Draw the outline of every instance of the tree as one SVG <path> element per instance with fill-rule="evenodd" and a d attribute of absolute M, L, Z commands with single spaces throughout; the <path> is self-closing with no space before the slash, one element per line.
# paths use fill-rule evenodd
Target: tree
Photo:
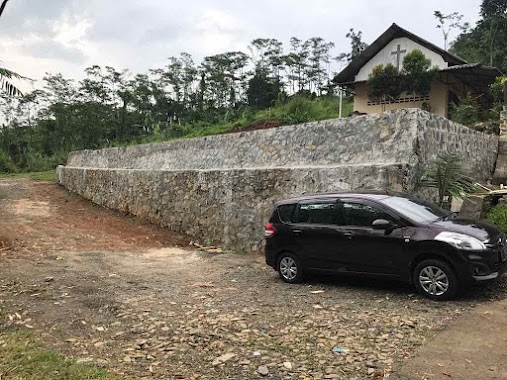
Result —
<path fill-rule="evenodd" d="M 283 44 L 279 41 L 275 39 L 266 39 L 260 38 L 252 41 L 251 45 L 248 47 L 251 54 L 251 59 L 256 69 L 262 69 L 268 71 L 269 75 L 280 79 L 280 70 L 283 65 Z"/>
<path fill-rule="evenodd" d="M 382 104 L 383 110 L 385 110 L 385 103 L 396 99 L 402 94 L 402 77 L 399 71 L 391 64 L 389 64 L 384 67 L 383 65 L 378 65 L 373 68 L 372 72 L 369 76 L 367 84 L 369 97 L 374 101 Z"/>
<path fill-rule="evenodd" d="M 0 67 L 0 90 L 4 92 L 9 96 L 21 96 L 22 92 L 12 83 L 12 79 L 28 79 L 13 71 Z M 2 16 L 5 10 L 7 4 L 9 0 L 3 0 L 0 6 L 0 17 Z"/>
<path fill-rule="evenodd" d="M 451 200 L 445 197 L 463 199 L 476 190 L 475 182 L 469 177 L 464 174 L 463 158 L 458 155 L 449 153 L 440 155 L 430 164 L 428 170 L 422 176 L 418 184 L 418 187 L 438 189 L 438 205 L 441 207 L 450 208 Z"/>
<path fill-rule="evenodd" d="M 351 49 L 349 53 L 343 53 L 336 57 L 335 60 L 340 61 L 345 60 L 349 62 L 353 60 L 359 56 L 369 45 L 362 41 L 362 31 L 356 32 L 352 27 L 346 35 L 350 40 Z"/>
<path fill-rule="evenodd" d="M 374 67 L 368 79 L 368 92 L 371 99 L 384 105 L 387 101 L 395 101 L 403 93 L 425 96 L 429 94 L 431 90 L 433 82 L 438 72 L 438 68 L 432 68 L 431 64 L 431 60 L 427 59 L 422 51 L 415 49 L 404 57 L 403 64 L 403 69 L 401 72 L 391 64 L 385 66 L 379 65 Z"/>
<path fill-rule="evenodd" d="M 86 68 L 84 78 L 76 82 L 59 74 L 47 74 L 42 81 L 42 88 L 23 95 L 11 87 L 10 79 L 23 78 L 8 70 L 0 69 L 0 110 L 3 114 L 3 123 L 0 127 L 0 152 L 5 151 L 3 162 L 10 162 L 22 170 L 50 169 L 65 161 L 66 154 L 73 150 L 98 148 L 121 144 L 154 141 L 191 134 L 210 133 L 212 124 L 223 127 L 234 120 L 243 122 L 255 110 L 270 107 L 279 101 L 281 110 L 276 117 L 293 122 L 319 119 L 324 115 L 336 113 L 336 99 L 326 99 L 324 107 L 316 113 L 313 100 L 326 91 L 331 92 L 328 88 L 331 52 L 334 44 L 319 37 L 303 40 L 293 37 L 287 54 L 282 43 L 272 38 L 257 39 L 252 42 L 249 56 L 240 51 L 226 52 L 206 57 L 196 64 L 187 52 L 170 58 L 164 66 L 145 73 L 131 74 L 127 71 L 109 66 L 103 67 L 96 65 Z M 291 95 L 301 94 L 285 103 L 285 87 Z"/>
<path fill-rule="evenodd" d="M 13 71 L 0 67 L 0 90 L 4 92 L 10 96 L 21 96 L 22 94 L 21 90 L 17 86 L 12 83 L 12 79 L 28 79 Z"/>
<path fill-rule="evenodd" d="M 504 100 L 505 83 L 507 82 L 507 76 L 503 75 L 496 78 L 494 83 L 490 85 L 490 92 L 493 98 L 493 100 L 497 103 L 503 104 Z"/>
<path fill-rule="evenodd" d="M 258 68 L 256 71 L 254 76 L 248 81 L 247 97 L 249 105 L 257 109 L 264 109 L 270 107 L 276 101 L 281 90 L 280 84 L 276 78 L 270 78 L 265 70 Z"/>
<path fill-rule="evenodd" d="M 430 59 L 427 59 L 423 52 L 417 48 L 406 54 L 403 60 L 403 69 L 402 73 L 403 77 L 402 89 L 408 93 L 423 96 L 425 96 L 429 94 L 431 90 L 433 82 L 437 76 L 438 68 L 432 68 Z"/>
<path fill-rule="evenodd" d="M 480 121 L 481 111 L 481 107 L 479 102 L 477 98 L 470 93 L 468 93 L 465 97 L 460 99 L 459 104 L 451 104 L 450 113 L 449 118 L 453 121 L 465 125 L 472 127 L 476 125 Z"/>
<path fill-rule="evenodd" d="M 293 85 L 294 90 L 293 93 L 302 91 L 305 87 L 308 81 L 306 76 L 306 72 L 308 65 L 307 61 L 310 54 L 309 45 L 296 37 L 292 37 L 290 40 L 291 48 L 291 54 L 285 57 L 285 61 L 288 66 L 290 66 L 290 70 L 292 71 L 292 75 L 289 75 L 289 80 L 291 80 Z"/>
<path fill-rule="evenodd" d="M 329 71 L 328 66 L 330 62 L 330 50 L 334 47 L 334 43 L 328 43 L 323 39 L 319 37 L 313 37 L 307 41 L 310 53 L 309 58 L 308 72 L 307 75 L 309 83 L 309 91 L 315 90 L 320 96 L 329 79 Z"/>
<path fill-rule="evenodd" d="M 78 146 L 84 138 L 86 125 L 85 127 L 78 119 L 85 123 L 82 117 L 78 117 L 75 104 L 78 102 L 78 91 L 73 80 L 64 78 L 61 74 L 51 75 L 47 74 L 43 79 L 44 86 L 40 92 L 38 101 L 40 105 L 38 115 L 39 120 L 43 120 L 48 121 L 44 125 L 47 130 L 43 142 L 44 148 L 50 155 L 59 149 L 66 151 Z"/>
<path fill-rule="evenodd" d="M 507 2 L 504 0 L 483 0 L 481 5 L 480 12 L 481 16 L 485 19 L 490 19 L 499 15 L 507 13 Z"/>
<path fill-rule="evenodd" d="M 463 16 L 457 12 L 455 12 L 445 15 L 440 11 L 434 11 L 434 17 L 438 20 L 437 28 L 441 29 L 444 39 L 444 49 L 447 50 L 448 40 L 450 32 L 454 29 L 459 29 L 465 31 L 470 27 L 469 23 L 462 23 Z"/>
<path fill-rule="evenodd" d="M 0 17 L 2 16 L 6 6 L 9 0 L 3 0 L 1 5 L 0 8 Z"/>
<path fill-rule="evenodd" d="M 481 18 L 474 28 L 463 31 L 457 38 L 450 48 L 452 52 L 471 62 L 477 62 L 492 66 L 496 66 L 503 72 L 507 72 L 507 39 L 503 36 L 507 35 L 507 2 L 504 0 L 483 0 L 481 6 Z"/>
<path fill-rule="evenodd" d="M 235 107 L 238 101 L 243 101 L 243 93 L 245 74 L 244 70 L 248 61 L 248 56 L 241 52 L 228 52 L 211 56 L 205 57 L 204 61 L 202 65 L 202 69 L 205 75 L 206 89 L 205 98 L 207 97 L 211 104 L 215 107 L 224 109 L 231 105 Z"/>

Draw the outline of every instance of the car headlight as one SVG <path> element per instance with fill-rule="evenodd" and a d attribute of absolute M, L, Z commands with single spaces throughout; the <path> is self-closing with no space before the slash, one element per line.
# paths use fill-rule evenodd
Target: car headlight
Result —
<path fill-rule="evenodd" d="M 433 239 L 440 241 L 450 244 L 459 249 L 466 250 L 485 250 L 486 246 L 478 239 L 471 236 L 459 233 L 449 232 L 441 232 Z"/>

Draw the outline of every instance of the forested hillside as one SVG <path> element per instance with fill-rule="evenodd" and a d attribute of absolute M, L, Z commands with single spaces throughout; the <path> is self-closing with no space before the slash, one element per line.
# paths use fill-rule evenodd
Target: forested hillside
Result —
<path fill-rule="evenodd" d="M 499 68 L 504 74 L 507 73 L 507 39 L 505 38 L 507 34 L 507 0 L 483 0 L 480 9 L 480 18 L 476 26 L 472 28 L 466 28 L 458 37 L 451 47 L 451 51 L 470 62 L 478 62 Z"/>
<path fill-rule="evenodd" d="M 93 66 L 86 69 L 84 79 L 76 82 L 59 74 L 47 74 L 38 90 L 16 97 L 5 95 L 1 98 L 0 108 L 4 118 L 3 127 L 0 133 L 0 172 L 46 170 L 65 162 L 67 153 L 73 150 L 130 144 L 217 133 L 246 126 L 254 123 L 272 125 L 295 123 L 337 117 L 339 108 L 338 98 L 330 84 L 332 60 L 348 60 L 364 48 L 360 33 L 349 32 L 352 45 L 352 52 L 333 59 L 332 50 L 334 44 L 315 37 L 304 42 L 293 37 L 288 48 L 275 39 L 256 39 L 248 48 L 248 52 L 230 52 L 206 57 L 198 65 L 188 53 L 169 58 L 167 65 L 142 74 L 136 74 L 110 67 Z M 351 112 L 351 102 L 345 99 L 344 115 Z"/>

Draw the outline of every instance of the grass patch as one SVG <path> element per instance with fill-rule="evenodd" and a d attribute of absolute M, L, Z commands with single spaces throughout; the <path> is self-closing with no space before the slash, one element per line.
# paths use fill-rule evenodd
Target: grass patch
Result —
<path fill-rule="evenodd" d="M 86 364 L 75 363 L 75 361 L 66 359 L 59 355 L 42 347 L 36 340 L 33 334 L 27 332 L 12 330 L 3 330 L 0 334 L 0 378 L 7 380 L 105 380 L 123 379 L 121 377 L 110 374 L 105 370 Z"/>
<path fill-rule="evenodd" d="M 52 171 L 35 172 L 21 173 L 4 173 L 0 174 L 0 179 L 9 178 L 22 178 L 29 179 L 35 181 L 56 181 L 56 174 L 54 170 L 50 170 Z"/>
<path fill-rule="evenodd" d="M 201 121 L 193 123 L 176 126 L 177 130 L 172 130 L 160 131 L 152 135 L 122 143 L 114 142 L 112 146 L 119 147 L 181 139 L 209 136 L 219 134 L 251 125 L 268 121 L 273 121 L 277 122 L 282 126 L 339 118 L 339 98 L 335 97 L 322 97 L 313 99 L 301 95 L 297 95 L 284 102 L 273 106 L 267 109 L 255 111 L 248 109 L 235 115 L 229 115 L 222 121 L 209 122 Z M 343 101 L 343 108 L 342 117 L 348 117 L 353 111 L 353 102 L 349 99 L 345 98 Z"/>
<path fill-rule="evenodd" d="M 339 99 L 336 97 L 324 97 L 312 99 L 302 96 L 295 96 L 285 103 L 269 109 L 257 112 L 256 119 L 260 120 L 265 119 L 275 119 L 280 121 L 282 125 L 288 125 L 337 118 L 339 117 Z M 343 106 L 343 117 L 349 116 L 352 113 L 353 103 L 347 99 L 344 99 Z"/>

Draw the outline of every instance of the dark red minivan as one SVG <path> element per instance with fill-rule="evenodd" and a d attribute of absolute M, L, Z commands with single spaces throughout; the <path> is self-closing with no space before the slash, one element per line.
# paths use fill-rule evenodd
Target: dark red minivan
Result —
<path fill-rule="evenodd" d="M 494 226 L 483 222 L 461 219 L 455 214 L 406 194 L 370 192 L 344 192 L 342 193 L 305 195 L 275 203 L 273 213 L 265 229 L 266 245 L 265 252 L 267 264 L 277 270 L 283 280 L 289 283 L 301 282 L 307 272 L 327 272 L 397 279 L 413 283 L 420 293 L 434 300 L 450 299 L 476 281 L 494 280 L 507 270 L 507 250 L 505 234 Z"/>

